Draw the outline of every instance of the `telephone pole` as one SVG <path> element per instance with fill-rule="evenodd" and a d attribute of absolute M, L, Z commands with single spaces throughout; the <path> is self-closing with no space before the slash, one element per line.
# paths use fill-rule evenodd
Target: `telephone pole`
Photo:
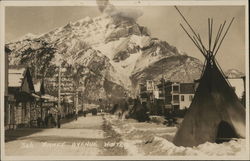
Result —
<path fill-rule="evenodd" d="M 61 113 L 61 63 L 59 66 L 58 80 L 58 108 Z"/>
<path fill-rule="evenodd" d="M 163 97 L 164 105 L 165 107 L 165 83 L 164 76 L 163 63 L 162 65 L 162 81 L 163 87 L 162 85 L 163 90 L 162 93 L 163 91 L 163 95 L 164 99 Z"/>
<path fill-rule="evenodd" d="M 163 103 L 162 114 L 164 114 L 164 113 L 166 102 L 165 98 L 166 100 L 165 92 L 165 81 L 164 76 L 163 63 L 162 66 L 162 85 L 163 99 Z"/>

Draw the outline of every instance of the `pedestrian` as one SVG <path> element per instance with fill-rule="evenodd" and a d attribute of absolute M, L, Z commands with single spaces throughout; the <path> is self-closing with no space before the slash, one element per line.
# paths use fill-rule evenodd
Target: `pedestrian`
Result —
<path fill-rule="evenodd" d="M 53 119 L 52 123 L 53 121 L 53 127 L 56 127 L 57 123 L 57 119 L 55 114 L 52 115 L 52 121 Z"/>
<path fill-rule="evenodd" d="M 37 119 L 37 126 L 40 127 L 41 127 L 41 123 L 39 122 L 41 122 L 41 118 L 39 116 Z"/>
<path fill-rule="evenodd" d="M 78 112 L 75 108 L 74 111 L 75 120 L 79 119 L 78 118 Z"/>
<path fill-rule="evenodd" d="M 57 117 L 57 127 L 60 128 L 61 126 L 61 117 L 60 112 Z"/>
<path fill-rule="evenodd" d="M 121 112 L 118 113 L 118 118 L 121 119 Z"/>
<path fill-rule="evenodd" d="M 48 127 L 50 128 L 54 126 L 52 125 L 53 123 L 53 116 L 51 112 L 48 117 Z"/>
<path fill-rule="evenodd" d="M 75 120 L 79 119 L 78 118 L 78 114 L 76 112 L 75 116 Z"/>
<path fill-rule="evenodd" d="M 48 115 L 46 115 L 44 119 L 45 123 L 45 128 L 49 127 L 48 126 Z"/>

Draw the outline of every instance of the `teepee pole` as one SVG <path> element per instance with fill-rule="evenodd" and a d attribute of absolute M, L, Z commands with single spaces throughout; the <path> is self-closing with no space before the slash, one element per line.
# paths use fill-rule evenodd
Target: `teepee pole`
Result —
<path fill-rule="evenodd" d="M 220 24 L 216 37 L 213 45 L 212 52 L 212 54 L 216 46 L 218 39 L 220 31 L 222 27 L 222 24 Z"/>
<path fill-rule="evenodd" d="M 199 44 L 198 40 L 194 37 L 196 36 L 193 36 L 193 40 L 195 41 L 197 45 Z M 200 48 L 200 50 L 202 50 L 201 46 L 199 46 Z M 204 50 L 203 49 L 203 51 L 204 51 Z"/>
<path fill-rule="evenodd" d="M 179 13 L 183 19 L 189 27 L 195 36 L 197 37 L 196 33 L 195 32 L 191 26 L 183 15 L 177 7 L 176 5 L 175 7 L 176 9 Z"/>
<path fill-rule="evenodd" d="M 226 22 L 225 20 L 224 22 L 221 26 L 221 28 L 219 28 L 216 39 L 214 45 L 212 52 L 213 54 L 215 50 L 219 41 L 221 35 L 224 29 Z"/>
<path fill-rule="evenodd" d="M 211 28 L 210 22 L 210 18 L 208 18 L 208 50 L 209 48 L 208 53 L 208 57 L 210 55 L 209 50 L 210 52 L 211 44 L 211 36 L 210 38 L 211 34 L 211 30 L 210 26 Z"/>
<path fill-rule="evenodd" d="M 210 56 L 211 52 L 210 54 L 211 51 L 211 47 L 212 39 L 212 35 L 213 23 L 213 19 L 208 19 L 209 33 L 208 38 L 209 36 L 209 51 L 208 49 L 209 53 Z"/>
<path fill-rule="evenodd" d="M 207 51 L 204 45 L 203 44 L 203 43 L 199 34 L 198 35 L 198 40 L 200 43 L 203 49 L 203 50 L 205 57 L 206 59 L 207 57 Z M 206 55 L 205 56 L 205 54 L 206 54 Z"/>
<path fill-rule="evenodd" d="M 197 45 L 195 41 L 191 36 L 183 26 L 181 23 L 180 25 L 185 32 L 195 45 L 205 57 L 206 57 L 201 48 L 199 45 L 198 43 Z"/>
<path fill-rule="evenodd" d="M 198 37 L 196 33 L 192 27 L 188 22 L 184 16 L 180 11 L 177 6 L 174 6 L 181 16 L 186 23 L 189 27 L 197 39 L 198 39 Z M 201 43 L 201 45 L 202 45 L 202 44 Z"/>
<path fill-rule="evenodd" d="M 215 57 L 224 39 L 228 32 L 230 27 L 231 27 L 232 22 L 234 21 L 234 17 L 233 17 L 227 29 L 222 38 L 216 51 L 214 54 Z"/>
<path fill-rule="evenodd" d="M 207 56 L 205 54 L 204 55 L 205 51 L 204 47 L 200 47 L 200 50 L 205 57 Z M 194 35 L 193 37 L 194 41 L 198 44 L 200 43 L 197 41 L 200 41 L 196 39 Z"/>

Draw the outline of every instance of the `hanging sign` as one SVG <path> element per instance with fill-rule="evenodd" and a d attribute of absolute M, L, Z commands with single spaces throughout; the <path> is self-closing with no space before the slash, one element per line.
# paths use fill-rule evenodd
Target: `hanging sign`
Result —
<path fill-rule="evenodd" d="M 50 107 L 55 105 L 54 102 L 42 102 L 42 107 Z"/>

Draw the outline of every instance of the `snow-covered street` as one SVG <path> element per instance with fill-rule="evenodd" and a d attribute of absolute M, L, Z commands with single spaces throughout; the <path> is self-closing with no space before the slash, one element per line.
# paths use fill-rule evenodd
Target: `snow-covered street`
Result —
<path fill-rule="evenodd" d="M 232 140 L 232 141 L 221 144 L 207 143 L 202 144 L 196 147 L 188 148 L 175 146 L 172 142 L 172 140 L 177 130 L 177 127 L 168 127 L 162 124 L 159 124 L 147 122 L 140 123 L 132 119 L 120 119 L 115 115 L 104 114 L 106 115 L 96 115 L 98 116 L 87 115 L 87 117 L 79 117 L 78 120 L 74 120 L 71 122 L 63 124 L 61 128 L 35 129 L 18 129 L 11 134 L 6 135 L 10 138 L 18 137 L 6 142 L 5 147 L 6 156 L 11 155 L 31 156 L 35 155 L 58 156 L 67 156 L 71 155 L 78 156 L 149 156 L 147 155 L 156 156 L 197 156 L 201 155 L 214 156 L 238 156 L 245 155 L 246 151 L 246 143 L 245 139 Z M 25 136 L 17 137 L 21 133 L 27 133 Z"/>
<path fill-rule="evenodd" d="M 59 156 L 63 155 L 67 156 L 74 155 L 86 155 L 90 156 L 107 155 L 126 155 L 126 151 L 124 149 L 119 143 L 120 139 L 113 132 L 108 125 L 105 124 L 103 117 L 99 115 L 97 116 L 87 115 L 87 117 L 80 117 L 76 120 L 62 125 L 60 129 L 56 128 L 42 129 L 41 131 L 37 129 L 18 129 L 7 137 L 14 137 L 23 133 L 32 133 L 31 135 L 23 136 L 16 139 L 12 141 L 6 142 L 5 147 L 5 151 L 6 155 L 12 155 L 31 156 L 35 155 L 48 156 Z"/>

